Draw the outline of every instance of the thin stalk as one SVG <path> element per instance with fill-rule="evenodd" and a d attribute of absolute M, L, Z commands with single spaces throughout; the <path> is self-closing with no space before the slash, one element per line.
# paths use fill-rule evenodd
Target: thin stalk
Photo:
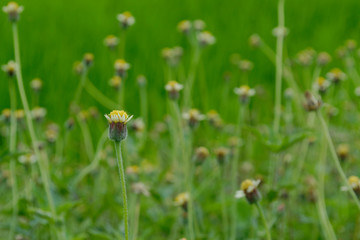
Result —
<path fill-rule="evenodd" d="M 14 239 L 14 235 L 16 226 L 17 225 L 18 203 L 18 193 L 16 173 L 16 158 L 13 156 L 10 161 L 10 169 L 12 188 L 12 198 L 13 212 L 9 234 L 9 238 L 8 239 L 10 240 Z M 11 109 L 10 123 L 9 144 L 9 150 L 10 154 L 14 154 L 16 150 L 16 136 L 17 122 L 15 114 L 17 102 L 16 104 L 16 91 L 13 80 L 14 79 L 10 79 L 9 84 L 10 101 Z"/>
<path fill-rule="evenodd" d="M 132 240 L 136 240 L 137 239 L 139 224 L 139 219 L 141 206 L 140 201 L 140 196 L 135 196 L 138 198 L 136 199 L 135 214 L 134 220 L 133 235 Z"/>
<path fill-rule="evenodd" d="M 278 134 L 280 125 L 281 111 L 281 93 L 282 87 L 283 59 L 282 61 L 283 55 L 283 44 L 284 38 L 283 34 L 279 34 L 279 36 L 277 36 L 276 57 L 276 77 L 275 100 L 274 113 L 275 113 L 273 126 L 274 134 Z M 284 28 L 284 0 L 279 0 L 278 5 L 278 27 L 283 28 Z"/>
<path fill-rule="evenodd" d="M 264 226 L 266 230 L 266 236 L 267 240 L 271 240 L 271 235 L 269 227 L 263 210 L 261 205 L 259 201 L 256 201 L 256 206 L 257 208 L 264 225 Z"/>
<path fill-rule="evenodd" d="M 85 149 L 87 154 L 90 161 L 92 161 L 94 157 L 94 151 L 91 135 L 89 129 L 89 128 L 86 122 L 82 120 L 77 116 L 77 120 L 79 124 L 84 140 Z"/>
<path fill-rule="evenodd" d="M 360 211 L 360 202 L 348 181 L 346 175 L 343 170 L 342 168 L 336 152 L 335 147 L 331 138 L 328 127 L 322 115 L 319 111 L 317 111 L 317 115 L 320 121 L 322 129 L 328 143 L 329 148 L 330 152 L 335 164 L 335 166 L 345 185 L 349 190 L 351 196 L 359 209 Z"/>
<path fill-rule="evenodd" d="M 20 96 L 25 112 L 26 122 L 30 135 L 32 147 L 38 160 L 39 167 L 40 171 L 40 175 L 43 183 L 47 199 L 52 215 L 56 220 L 56 211 L 55 206 L 52 195 L 50 189 L 50 177 L 47 166 L 48 160 L 46 152 L 42 155 L 37 145 L 38 141 L 36 136 L 27 98 L 24 87 L 21 69 L 20 51 L 18 33 L 17 24 L 13 23 L 12 27 L 14 46 L 15 59 L 17 66 L 16 70 L 17 82 L 19 90 Z M 59 233 L 57 228 L 55 226 L 55 230 L 60 239 L 62 238 L 62 234 Z"/>
<path fill-rule="evenodd" d="M 118 104 L 114 102 L 110 99 L 108 98 L 100 91 L 89 81 L 85 84 L 85 90 L 96 100 L 102 105 L 107 108 L 110 109 L 114 109 L 121 108 Z"/>
<path fill-rule="evenodd" d="M 80 100 L 83 89 L 85 87 L 87 78 L 88 70 L 89 69 L 85 66 L 84 65 L 84 69 L 81 75 L 81 78 L 76 91 L 75 94 L 74 99 L 74 103 L 77 104 L 78 104 L 79 100 Z"/>
<path fill-rule="evenodd" d="M 143 147 L 145 143 L 147 138 L 148 120 L 148 111 L 147 96 L 147 92 L 146 85 L 142 86 L 140 86 L 140 99 L 141 115 L 143 119 L 145 128 L 144 127 L 144 131 L 142 132 L 140 148 L 142 148 Z"/>
<path fill-rule="evenodd" d="M 226 201 L 226 197 L 225 186 L 227 185 L 225 179 L 225 166 L 220 166 L 219 169 L 219 178 L 220 176 L 219 182 L 220 182 L 222 186 L 221 191 L 221 206 L 222 210 L 223 226 L 224 239 L 228 239 L 228 225 L 229 227 L 228 218 L 228 214 Z"/>
<path fill-rule="evenodd" d="M 200 58 L 201 53 L 199 47 L 196 45 L 195 44 L 194 54 L 192 58 L 191 64 L 190 66 L 189 73 L 185 87 L 184 92 L 184 108 L 187 109 L 190 107 L 191 103 L 191 97 L 192 89 L 196 75 L 196 72 Z"/>
<path fill-rule="evenodd" d="M 116 156 L 120 180 L 122 187 L 122 195 L 124 208 L 124 212 L 125 232 L 125 240 L 129 240 L 129 227 L 128 210 L 128 206 L 126 190 L 126 182 L 124 168 L 123 160 L 121 150 L 121 142 L 114 142 L 115 146 Z"/>
<path fill-rule="evenodd" d="M 120 46 L 119 51 L 120 49 L 120 55 L 119 53 L 120 58 L 124 59 L 125 58 L 125 54 L 126 38 L 126 30 L 123 29 L 120 35 L 121 35 L 120 38 Z"/>

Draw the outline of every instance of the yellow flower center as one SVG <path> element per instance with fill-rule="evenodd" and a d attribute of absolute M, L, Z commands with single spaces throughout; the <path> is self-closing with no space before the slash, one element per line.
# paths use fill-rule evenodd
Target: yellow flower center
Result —
<path fill-rule="evenodd" d="M 325 78 L 323 77 L 319 77 L 317 81 L 319 86 L 322 86 L 325 82 Z"/>
<path fill-rule="evenodd" d="M 174 87 L 178 84 L 177 81 L 171 80 L 173 81 L 169 81 L 168 84 L 169 86 Z"/>
<path fill-rule="evenodd" d="M 253 183 L 254 182 L 248 179 L 247 179 L 245 180 L 241 183 L 241 190 L 245 192 L 248 188 L 254 185 Z"/>
<path fill-rule="evenodd" d="M 128 18 L 132 17 L 132 14 L 128 11 L 127 11 L 122 14 L 126 17 L 124 18 Z"/>
<path fill-rule="evenodd" d="M 349 184 L 352 185 L 359 185 L 360 183 L 360 179 L 356 176 L 350 176 L 348 179 Z"/>
<path fill-rule="evenodd" d="M 120 110 L 116 110 L 112 111 L 109 115 L 110 119 L 114 122 L 125 122 L 128 118 L 128 114 L 124 111 L 122 110 L 118 111 Z"/>

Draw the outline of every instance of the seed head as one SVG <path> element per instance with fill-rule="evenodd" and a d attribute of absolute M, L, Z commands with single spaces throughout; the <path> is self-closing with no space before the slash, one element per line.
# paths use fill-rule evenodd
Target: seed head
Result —
<path fill-rule="evenodd" d="M 119 76 L 115 76 L 113 77 L 109 80 L 109 84 L 113 89 L 118 90 L 120 89 L 121 85 L 122 78 Z"/>
<path fill-rule="evenodd" d="M 336 84 L 340 83 L 340 82 L 345 80 L 347 76 L 345 76 L 347 75 L 338 68 L 335 68 L 333 69 L 329 72 L 326 74 L 327 79 L 328 79 L 332 82 Z"/>
<path fill-rule="evenodd" d="M 130 121 L 133 116 L 129 116 L 125 111 L 113 110 L 110 114 L 106 115 L 105 116 L 109 123 L 109 138 L 115 142 L 119 142 L 127 138 L 127 128 L 126 124 Z"/>
<path fill-rule="evenodd" d="M 124 29 L 126 29 L 131 26 L 135 23 L 135 19 L 132 14 L 128 11 L 126 11 L 122 13 L 117 15 L 117 19 L 120 23 L 121 27 Z"/>
<path fill-rule="evenodd" d="M 326 52 L 320 52 L 317 57 L 317 64 L 320 66 L 324 66 L 328 64 L 331 60 L 331 56 Z"/>
<path fill-rule="evenodd" d="M 32 80 L 31 79 L 30 85 L 31 89 L 36 93 L 39 93 L 41 90 L 43 86 L 43 83 L 41 79 L 37 78 L 36 78 Z"/>
<path fill-rule="evenodd" d="M 24 10 L 23 6 L 19 6 L 18 3 L 14 2 L 9 2 L 5 7 L 4 5 L 2 9 L 7 15 L 8 13 L 8 17 L 11 22 L 17 22 L 19 20 L 20 14 Z"/>
<path fill-rule="evenodd" d="M 183 20 L 180 22 L 179 23 L 177 27 L 180 32 L 186 35 L 189 34 L 190 31 L 192 26 L 191 22 L 188 20 Z"/>
<path fill-rule="evenodd" d="M 252 34 L 249 38 L 249 45 L 254 48 L 257 48 L 261 46 L 262 44 L 262 40 L 258 34 Z"/>
<path fill-rule="evenodd" d="M 318 110 L 321 106 L 321 101 L 315 98 L 315 97 L 310 91 L 306 91 L 304 95 L 305 95 L 305 100 L 306 100 L 304 104 L 304 108 L 308 111 L 314 111 Z"/>
<path fill-rule="evenodd" d="M 206 26 L 205 22 L 203 20 L 198 19 L 197 21 L 196 19 L 193 23 L 193 24 L 195 31 L 200 32 L 204 30 Z"/>

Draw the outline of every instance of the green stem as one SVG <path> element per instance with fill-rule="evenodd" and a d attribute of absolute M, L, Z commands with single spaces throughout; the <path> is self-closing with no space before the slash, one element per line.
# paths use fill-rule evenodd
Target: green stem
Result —
<path fill-rule="evenodd" d="M 263 222 L 264 226 L 266 230 L 266 236 L 267 240 L 271 240 L 271 235 L 269 227 L 266 219 L 265 216 L 264 212 L 261 205 L 259 201 L 256 201 L 256 206 Z"/>
<path fill-rule="evenodd" d="M 84 140 L 84 144 L 85 146 L 86 152 L 90 161 L 92 161 L 94 157 L 94 150 L 91 136 L 87 123 L 86 124 L 85 120 L 81 120 L 77 115 L 77 120 L 79 124 Z"/>
<path fill-rule="evenodd" d="M 13 213 L 12 217 L 10 230 L 8 239 L 10 240 L 14 239 L 14 235 L 16 226 L 17 225 L 18 203 L 18 193 L 16 173 L 16 158 L 13 156 L 10 161 L 10 169 L 12 188 L 12 197 Z M 9 150 L 10 154 L 14 154 L 16 150 L 16 136 L 17 122 L 15 114 L 17 102 L 16 104 L 16 90 L 14 84 L 13 79 L 10 79 L 9 84 L 10 101 L 11 109 L 10 123 L 9 144 Z"/>
<path fill-rule="evenodd" d="M 228 225 L 229 227 L 228 220 L 228 214 L 226 200 L 226 195 L 225 188 L 227 184 L 226 183 L 224 180 L 225 178 L 225 166 L 220 166 L 219 169 L 219 178 L 220 176 L 219 183 L 220 181 L 222 186 L 221 193 L 221 199 L 222 211 L 223 225 L 224 239 L 228 239 Z"/>
<path fill-rule="evenodd" d="M 145 143 L 147 138 L 148 120 L 148 112 L 147 95 L 147 91 L 146 86 L 140 86 L 140 99 L 141 115 L 143 119 L 145 128 L 142 134 L 141 139 L 140 150 L 144 145 Z"/>
<path fill-rule="evenodd" d="M 140 196 L 135 196 L 137 197 L 136 202 L 135 211 L 134 226 L 133 231 L 133 235 L 132 239 L 135 240 L 137 239 L 139 223 L 139 219 L 141 206 L 140 201 Z"/>
<path fill-rule="evenodd" d="M 336 152 L 335 147 L 331 138 L 328 127 L 320 111 L 317 111 L 317 115 L 320 121 L 322 129 L 328 143 L 329 149 L 337 170 L 343 181 L 343 182 L 349 190 L 351 196 L 359 209 L 360 211 L 360 202 L 348 181 L 346 176 L 342 168 Z"/>
<path fill-rule="evenodd" d="M 88 81 L 85 86 L 86 91 L 96 100 L 102 105 L 107 108 L 110 109 L 114 109 L 121 108 L 120 105 L 121 104 L 117 104 L 110 99 L 108 98 L 100 91 L 89 81 Z"/>
<path fill-rule="evenodd" d="M 282 87 L 283 59 L 282 61 L 283 55 L 283 45 L 284 37 L 281 33 L 277 38 L 276 55 L 276 79 L 275 100 L 274 113 L 275 113 L 273 126 L 274 134 L 278 134 L 280 125 L 281 111 L 281 91 Z M 284 0 L 279 0 L 278 5 L 278 27 L 283 28 L 284 28 Z"/>
<path fill-rule="evenodd" d="M 122 187 L 122 194 L 124 209 L 124 213 L 125 231 L 125 240 L 129 240 L 129 226 L 128 211 L 128 207 L 126 189 L 126 181 L 125 176 L 124 167 L 121 150 L 121 142 L 114 142 L 115 144 L 116 157 L 117 161 L 118 168 L 120 179 L 120 180 Z"/>
<path fill-rule="evenodd" d="M 86 83 L 88 70 L 86 66 L 84 66 L 84 69 L 82 75 L 81 73 L 81 78 L 76 91 L 74 98 L 74 103 L 77 105 L 81 97 L 82 91 Z"/>
<path fill-rule="evenodd" d="M 186 85 L 184 92 L 184 108 L 187 109 L 190 107 L 191 103 L 191 97 L 192 89 L 196 75 L 196 72 L 200 58 L 201 53 L 199 48 L 196 44 L 194 51 L 194 54 L 191 63 L 189 73 L 187 80 Z"/>

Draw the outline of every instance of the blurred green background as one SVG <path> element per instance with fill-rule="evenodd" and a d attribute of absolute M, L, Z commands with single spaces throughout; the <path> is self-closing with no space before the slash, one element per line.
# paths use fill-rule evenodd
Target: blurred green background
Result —
<path fill-rule="evenodd" d="M 113 74 L 113 66 L 108 49 L 104 46 L 103 41 L 108 34 L 119 35 L 120 30 L 116 15 L 124 11 L 131 11 L 136 19 L 136 23 L 127 33 L 125 58 L 132 65 L 126 85 L 126 110 L 136 115 L 139 113 L 138 96 L 135 79 L 138 74 L 144 74 L 148 77 L 149 100 L 151 119 L 161 119 L 165 111 L 163 62 L 160 55 L 161 48 L 184 45 L 185 41 L 176 28 L 178 22 L 184 19 L 203 19 L 207 24 L 207 29 L 217 37 L 217 43 L 205 50 L 201 64 L 206 75 L 210 100 L 210 106 L 218 101 L 218 88 L 222 83 L 223 72 L 230 69 L 229 56 L 236 52 L 255 63 L 255 68 L 250 74 L 250 85 L 261 83 L 271 87 L 274 79 L 274 67 L 261 52 L 251 49 L 248 45 L 248 37 L 253 33 L 258 33 L 272 48 L 275 44 L 275 40 L 270 31 L 276 26 L 277 1 L 263 0 L 242 1 L 238 0 L 215 1 L 203 0 L 163 0 L 89 1 L 81 0 L 73 1 L 67 0 L 55 1 L 33 0 L 31 1 L 19 1 L 25 8 L 19 23 L 21 52 L 25 85 L 29 91 L 29 80 L 39 76 L 44 82 L 44 90 L 41 96 L 41 105 L 47 107 L 49 118 L 61 122 L 66 118 L 69 104 L 73 96 L 79 80 L 72 72 L 73 61 L 80 60 L 85 52 L 92 52 L 95 56 L 95 65 L 90 71 L 89 79 L 108 96 L 112 96 L 113 92 L 108 85 L 108 80 Z M 300 50 L 309 46 L 319 51 L 327 51 L 331 53 L 348 38 L 359 39 L 360 27 L 359 17 L 360 1 L 354 0 L 331 1 L 327 0 L 312 1 L 308 0 L 288 0 L 285 4 L 286 25 L 291 31 L 286 40 L 289 55 L 294 55 Z M 11 27 L 5 14 L 0 14 L 1 37 L 0 42 L 0 63 L 3 64 L 13 58 Z M 8 88 L 5 74 L 0 74 L 0 108 L 9 107 Z M 91 98 L 84 96 L 84 108 L 95 102 Z M 1 1 L 1 5 L 5 5 L 8 1 Z M 235 96 L 232 101 L 236 101 Z"/>

